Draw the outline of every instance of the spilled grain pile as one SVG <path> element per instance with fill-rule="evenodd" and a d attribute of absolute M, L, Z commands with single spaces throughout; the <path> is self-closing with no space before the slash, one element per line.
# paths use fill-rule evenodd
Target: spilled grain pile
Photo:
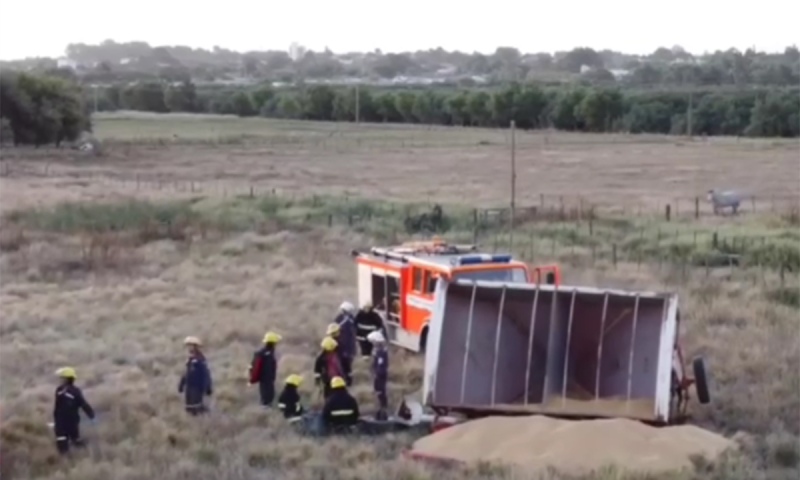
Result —
<path fill-rule="evenodd" d="M 570 473 L 582 473 L 612 465 L 634 471 L 660 472 L 691 466 L 691 456 L 698 455 L 714 458 L 734 444 L 731 440 L 694 426 L 681 426 L 656 428 L 628 419 L 612 419 L 581 421 L 560 420 L 542 416 L 525 417 L 490 417 L 465 423 L 440 431 L 416 441 L 412 452 L 468 462 L 482 461 L 508 463 L 535 470 L 551 467 Z"/>

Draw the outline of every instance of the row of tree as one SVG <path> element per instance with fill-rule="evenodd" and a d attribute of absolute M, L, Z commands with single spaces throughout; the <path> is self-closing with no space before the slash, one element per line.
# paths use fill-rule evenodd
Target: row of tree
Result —
<path fill-rule="evenodd" d="M 15 145 L 24 144 L 44 145 L 53 143 L 59 145 L 64 141 L 76 140 L 83 132 L 91 129 L 90 117 L 84 103 L 80 87 L 76 84 L 57 77 L 8 72 L 3 71 L 0 75 L 0 117 L 3 121 L 0 130 L 0 139 L 4 144 L 9 138 Z"/>
<path fill-rule="evenodd" d="M 421 51 L 400 53 L 366 52 L 335 53 L 328 50 L 314 52 L 295 45 L 292 51 L 264 51 L 238 52 L 216 47 L 212 50 L 196 49 L 183 46 L 152 46 L 143 42 L 118 43 L 110 40 L 97 45 L 72 44 L 67 47 L 68 68 L 74 70 L 85 82 L 108 83 L 142 80 L 195 81 L 213 82 L 222 80 L 251 79 L 291 82 L 312 79 L 360 78 L 365 81 L 400 78 L 435 78 L 454 82 L 478 79 L 492 84 L 513 81 L 539 81 L 568 82 L 576 80 L 642 86 L 665 85 L 797 85 L 800 81 L 800 52 L 796 46 L 789 46 L 783 52 L 769 53 L 750 49 L 743 51 L 732 49 L 695 56 L 680 47 L 660 48 L 649 55 L 635 55 L 583 47 L 556 53 L 524 53 L 513 47 L 500 47 L 490 54 L 449 51 L 440 48 Z M 23 70 L 34 68 L 44 71 L 60 66 L 56 59 L 27 59 L 2 65 Z"/>
<path fill-rule="evenodd" d="M 718 135 L 735 135 L 789 137 L 800 135 L 800 89 L 750 89 L 724 92 L 628 91 L 615 88 L 577 87 L 544 87 L 528 84 L 514 84 L 494 90 L 441 90 L 433 89 L 371 90 L 367 88 L 340 88 L 318 85 L 289 90 L 277 90 L 266 86 L 251 90 L 199 92 L 190 82 L 165 87 L 157 83 L 144 83 L 125 88 L 111 87 L 105 93 L 100 105 L 105 109 L 124 109 L 160 112 L 176 111 L 199 112 L 327 121 L 354 121 L 375 122 L 435 124 L 486 127 L 507 127 L 512 119 L 520 129 L 550 128 L 572 131 Z"/>

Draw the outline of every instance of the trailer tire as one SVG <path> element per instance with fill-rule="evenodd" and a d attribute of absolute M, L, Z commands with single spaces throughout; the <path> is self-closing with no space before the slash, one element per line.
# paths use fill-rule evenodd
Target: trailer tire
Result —
<path fill-rule="evenodd" d="M 693 360 L 693 372 L 695 380 L 695 385 L 697 397 L 699 403 L 705 405 L 710 403 L 710 393 L 707 372 L 705 362 L 702 357 L 698 357 Z"/>
<path fill-rule="evenodd" d="M 427 344 L 428 330 L 428 326 L 425 326 L 422 331 L 420 337 L 419 348 L 419 352 L 421 353 L 425 353 Z"/>

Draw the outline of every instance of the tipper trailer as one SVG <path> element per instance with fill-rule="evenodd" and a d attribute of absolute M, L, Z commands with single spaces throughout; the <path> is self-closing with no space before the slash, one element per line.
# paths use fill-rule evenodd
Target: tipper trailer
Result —
<path fill-rule="evenodd" d="M 470 417 L 501 414 L 537 414 L 581 418 L 630 418 L 656 424 L 674 423 L 683 420 L 690 387 L 694 383 L 700 403 L 709 403 L 709 395 L 704 362 L 699 358 L 693 361 L 694 379 L 687 375 L 678 339 L 679 321 L 678 296 L 672 293 L 612 290 L 589 287 L 442 279 L 436 286 L 436 303 L 430 323 L 422 393 L 423 403 L 438 415 L 461 414 Z"/>

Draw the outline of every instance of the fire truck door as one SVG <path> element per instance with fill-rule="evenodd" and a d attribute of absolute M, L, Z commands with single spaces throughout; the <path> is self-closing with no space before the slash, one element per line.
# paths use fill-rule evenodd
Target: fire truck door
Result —
<path fill-rule="evenodd" d="M 420 335 L 424 326 L 432 314 L 433 304 L 433 292 L 430 287 L 435 284 L 431 271 L 415 266 L 410 269 L 409 289 L 406 298 L 406 310 L 403 320 L 403 328 L 411 334 Z"/>

